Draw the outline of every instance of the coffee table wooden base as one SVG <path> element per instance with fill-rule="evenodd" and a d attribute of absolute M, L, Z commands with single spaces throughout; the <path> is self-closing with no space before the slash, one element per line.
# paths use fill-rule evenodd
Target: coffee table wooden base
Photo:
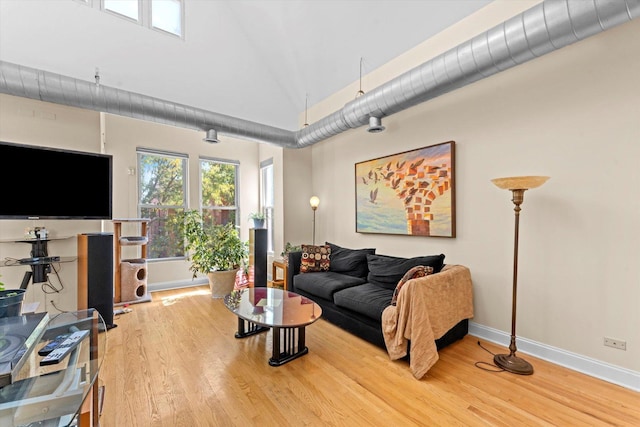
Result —
<path fill-rule="evenodd" d="M 280 366 L 308 353 L 308 349 L 305 344 L 305 326 L 288 328 L 280 327 L 265 327 L 243 319 L 238 318 L 238 330 L 235 334 L 235 338 L 244 338 L 258 334 L 273 329 L 272 340 L 272 356 L 269 360 L 269 366 Z"/>
<path fill-rule="evenodd" d="M 272 356 L 269 360 L 269 365 L 274 366 L 280 366 L 308 353 L 308 349 L 305 345 L 305 326 L 301 327 L 285 328 L 277 327 L 273 327 L 272 346 Z"/>
<path fill-rule="evenodd" d="M 261 326 L 249 321 L 245 321 L 243 318 L 238 318 L 238 329 L 234 336 L 237 338 L 243 338 L 255 335 L 269 330 L 271 328 L 267 327 Z"/>

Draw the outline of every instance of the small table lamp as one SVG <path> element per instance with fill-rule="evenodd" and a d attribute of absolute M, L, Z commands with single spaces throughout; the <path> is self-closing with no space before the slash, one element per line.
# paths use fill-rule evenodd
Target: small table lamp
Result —
<path fill-rule="evenodd" d="M 549 178 L 545 176 L 523 176 L 517 177 L 496 178 L 491 180 L 497 187 L 512 191 L 512 202 L 514 203 L 515 221 L 514 255 L 513 272 L 512 305 L 512 315 L 511 336 L 509 348 L 510 354 L 499 354 L 494 356 L 494 363 L 499 367 L 510 372 L 523 375 L 530 375 L 534 372 L 531 364 L 515 354 L 517 350 L 516 343 L 516 313 L 517 291 L 518 252 L 519 230 L 519 215 L 524 198 L 524 193 L 526 190 L 538 187 L 545 183 Z"/>

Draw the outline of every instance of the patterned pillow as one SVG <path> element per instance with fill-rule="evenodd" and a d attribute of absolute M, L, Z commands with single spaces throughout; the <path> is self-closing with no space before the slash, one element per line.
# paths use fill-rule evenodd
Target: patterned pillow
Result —
<path fill-rule="evenodd" d="M 434 270 L 433 267 L 419 265 L 412 268 L 406 272 L 395 288 L 391 302 L 391 305 L 396 305 L 398 295 L 402 286 L 409 280 L 416 278 L 423 277 L 432 274 Z"/>
<path fill-rule="evenodd" d="M 331 248 L 327 245 L 318 246 L 308 245 L 301 245 L 302 253 L 300 271 L 302 273 L 329 271 L 330 265 L 330 260 Z"/>

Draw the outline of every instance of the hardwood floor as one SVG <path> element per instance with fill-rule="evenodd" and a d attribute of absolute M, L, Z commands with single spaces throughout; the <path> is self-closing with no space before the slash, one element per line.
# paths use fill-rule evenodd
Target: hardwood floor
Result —
<path fill-rule="evenodd" d="M 413 379 L 406 361 L 390 361 L 385 351 L 366 342 L 321 319 L 306 329 L 309 354 L 280 367 L 269 367 L 271 336 L 267 333 L 239 340 L 233 337 L 238 321 L 219 299 L 212 299 L 206 287 L 153 293 L 153 302 L 131 305 L 133 312 L 115 317 L 117 327 L 107 332 L 107 353 L 101 369 L 100 382 L 106 386 L 101 427 L 164 426 L 168 427 L 195 426 L 497 426 L 557 425 L 562 426 L 640 426 L 640 394 L 624 388 L 527 356 L 536 369 L 533 376 L 524 376 L 484 371 L 473 364 L 479 361 L 492 362 L 492 356 L 477 344 L 478 339 L 470 336 L 441 351 L 439 361 L 422 380 Z M 504 348 L 482 342 L 491 352 L 505 352 Z"/>

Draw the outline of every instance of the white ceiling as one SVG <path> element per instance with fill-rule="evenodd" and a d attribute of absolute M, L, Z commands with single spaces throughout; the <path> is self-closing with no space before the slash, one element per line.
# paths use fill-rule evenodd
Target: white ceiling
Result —
<path fill-rule="evenodd" d="M 100 71 L 102 84 L 289 130 L 298 128 L 298 115 L 304 112 L 306 95 L 310 106 L 359 79 L 361 57 L 363 61 L 363 89 L 367 91 L 366 74 L 488 4 L 489 0 L 185 0 L 185 38 L 179 39 L 148 29 L 73 0 L 0 0 L 0 60 L 45 70 L 93 82 L 96 66 Z"/>

